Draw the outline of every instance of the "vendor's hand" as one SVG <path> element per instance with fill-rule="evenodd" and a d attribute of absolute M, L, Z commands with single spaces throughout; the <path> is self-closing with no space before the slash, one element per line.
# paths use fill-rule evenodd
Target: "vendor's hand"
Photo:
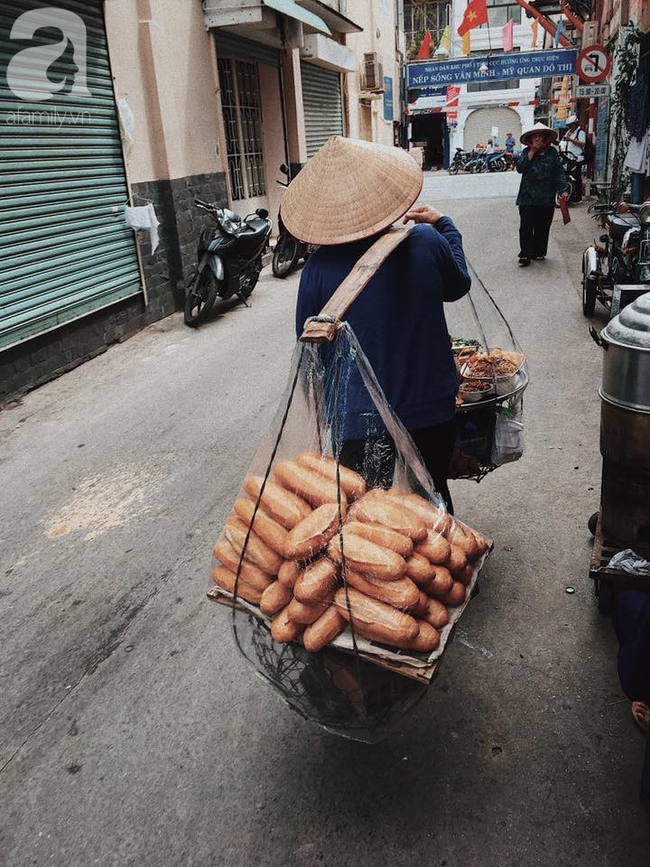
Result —
<path fill-rule="evenodd" d="M 560 194 L 560 199 L 567 200 L 569 195 L 568 191 L 565 191 Z"/>
<path fill-rule="evenodd" d="M 404 224 L 411 220 L 417 223 L 427 223 L 433 226 L 444 215 L 429 204 L 420 204 L 413 207 L 404 215 L 403 222 Z"/>

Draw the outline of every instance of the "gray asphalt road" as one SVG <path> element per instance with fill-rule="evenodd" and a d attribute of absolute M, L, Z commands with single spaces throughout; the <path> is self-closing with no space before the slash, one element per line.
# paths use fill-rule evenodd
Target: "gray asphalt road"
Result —
<path fill-rule="evenodd" d="M 506 314 L 528 355 L 533 379 L 526 401 L 528 455 L 481 482 L 454 484 L 457 509 L 466 520 L 497 541 L 478 596 L 470 606 L 427 699 L 378 746 L 359 745 L 324 734 L 293 715 L 262 685 L 236 654 L 225 611 L 205 601 L 211 546 L 284 387 L 293 343 L 292 313 L 297 281 L 262 280 L 248 309 L 237 307 L 198 331 L 187 330 L 175 315 L 38 391 L 0 415 L 1 460 L 0 709 L 0 866 L 47 865 L 58 867 L 175 867 L 179 865 L 325 865 L 329 867 L 427 864 L 454 867 L 521 865 L 614 867 L 647 862 L 648 828 L 637 795 L 643 746 L 617 682 L 612 628 L 597 614 L 587 573 L 591 547 L 585 521 L 599 502 L 598 387 L 602 358 L 587 334 L 577 295 L 580 248 L 591 230 L 583 212 L 565 229 L 555 226 L 549 260 L 521 272 L 516 265 L 516 218 L 511 197 L 463 199 L 428 177 L 425 194 L 458 219 L 470 259 Z"/>

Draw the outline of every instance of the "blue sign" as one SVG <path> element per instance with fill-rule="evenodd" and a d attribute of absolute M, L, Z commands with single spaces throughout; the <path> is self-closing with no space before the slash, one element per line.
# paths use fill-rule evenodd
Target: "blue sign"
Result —
<path fill-rule="evenodd" d="M 384 120 L 392 122 L 394 117 L 393 96 L 393 81 L 391 77 L 385 76 L 383 78 L 384 91 L 383 100 L 383 114 Z"/>
<path fill-rule="evenodd" d="M 571 49 L 552 51 L 541 51 L 517 52 L 487 56 L 465 57 L 449 61 L 413 62 L 407 64 L 407 87 L 415 87 L 430 88 L 449 85 L 496 80 L 535 78 L 575 74 L 576 66 L 577 50 Z M 487 67 L 486 71 L 479 70 L 482 65 Z"/>

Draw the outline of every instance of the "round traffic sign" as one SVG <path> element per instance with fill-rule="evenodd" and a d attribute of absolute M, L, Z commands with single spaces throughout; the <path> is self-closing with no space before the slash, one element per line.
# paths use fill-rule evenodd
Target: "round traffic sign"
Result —
<path fill-rule="evenodd" d="M 611 56 L 602 45 L 594 44 L 584 48 L 578 53 L 576 65 L 577 72 L 581 80 L 588 84 L 597 83 L 606 78 L 609 73 L 611 66 Z"/>

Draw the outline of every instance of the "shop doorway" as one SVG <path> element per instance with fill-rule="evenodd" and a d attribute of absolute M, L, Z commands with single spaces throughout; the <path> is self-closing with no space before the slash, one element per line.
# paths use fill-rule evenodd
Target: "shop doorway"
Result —
<path fill-rule="evenodd" d="M 417 116 L 412 118 L 411 129 L 411 145 L 423 148 L 423 170 L 437 170 L 445 167 L 445 145 L 446 125 L 444 115 L 440 114 Z"/>

